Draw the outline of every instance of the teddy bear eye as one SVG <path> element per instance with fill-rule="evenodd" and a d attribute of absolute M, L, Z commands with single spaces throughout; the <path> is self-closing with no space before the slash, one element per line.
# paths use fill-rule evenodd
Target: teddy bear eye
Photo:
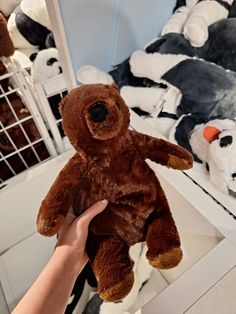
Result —
<path fill-rule="evenodd" d="M 101 102 L 97 102 L 93 107 L 89 109 L 89 111 L 90 117 L 93 122 L 101 122 L 105 121 L 108 114 L 108 111 L 105 105 Z"/>
<path fill-rule="evenodd" d="M 232 144 L 233 139 L 232 136 L 225 136 L 221 138 L 220 141 L 220 147 L 225 147 Z"/>

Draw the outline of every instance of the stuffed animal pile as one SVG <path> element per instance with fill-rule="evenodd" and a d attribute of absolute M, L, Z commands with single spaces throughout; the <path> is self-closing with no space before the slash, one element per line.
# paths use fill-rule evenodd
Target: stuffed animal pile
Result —
<path fill-rule="evenodd" d="M 105 83 L 115 82 L 121 90 L 121 94 L 129 106 L 138 113 L 145 116 L 146 120 L 167 138 L 171 135 L 171 139 L 188 149 L 194 154 L 196 162 L 203 164 L 209 173 L 210 180 L 217 188 L 225 193 L 236 196 L 236 188 L 234 184 L 236 168 L 232 162 L 231 166 L 219 162 L 219 158 L 224 158 L 227 149 L 227 155 L 232 161 L 236 157 L 233 149 L 234 137 L 234 120 L 236 116 L 236 40 L 235 34 L 236 30 L 235 5 L 234 1 L 194 0 L 179 0 L 176 5 L 173 15 L 164 27 L 161 36 L 155 39 L 142 50 L 135 51 L 131 56 L 107 74 L 91 66 L 85 66 L 79 69 L 77 76 L 78 81 L 82 83 L 97 82 Z M 205 142 L 208 156 L 189 144 L 192 134 L 186 134 L 184 143 L 177 134 L 182 134 L 190 129 L 198 128 L 200 123 L 213 123 L 217 119 L 231 121 L 231 128 L 227 131 L 232 134 L 231 138 L 232 142 L 221 146 L 221 132 L 210 141 L 205 138 L 202 132 L 198 131 L 199 143 Z M 182 127 L 189 123 L 189 127 Z"/>
<path fill-rule="evenodd" d="M 64 222 L 65 217 L 72 204 L 76 216 L 98 200 L 108 199 L 108 204 L 105 210 L 94 218 L 90 224 L 87 245 L 87 253 L 98 284 L 98 292 L 103 300 L 113 302 L 118 301 L 126 297 L 133 287 L 134 279 L 133 266 L 129 256 L 129 247 L 139 242 L 146 241 L 148 250 L 146 255 L 149 262 L 153 267 L 166 269 L 176 266 L 182 258 L 179 235 L 164 193 L 155 174 L 144 160 L 148 158 L 162 165 L 175 169 L 188 169 L 192 167 L 192 155 L 184 149 L 167 141 L 129 130 L 129 111 L 116 86 L 100 84 L 88 84 L 75 88 L 62 100 L 61 109 L 64 130 L 76 152 L 58 176 L 41 205 L 37 220 L 38 231 L 44 235 L 51 236 L 57 233 Z"/>

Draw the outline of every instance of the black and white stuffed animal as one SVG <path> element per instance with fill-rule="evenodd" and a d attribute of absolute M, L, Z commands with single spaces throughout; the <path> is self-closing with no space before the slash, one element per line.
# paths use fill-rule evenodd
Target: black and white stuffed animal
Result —
<path fill-rule="evenodd" d="M 60 63 L 59 58 L 58 50 L 55 48 L 47 48 L 49 49 L 44 49 L 34 53 L 30 56 L 30 60 L 32 61 L 31 74 L 32 78 L 34 82 L 43 82 L 50 78 L 62 73 L 62 68 Z"/>
<path fill-rule="evenodd" d="M 45 83 L 48 79 L 52 78 L 62 73 L 62 69 L 59 58 L 58 50 L 55 48 L 47 48 L 49 49 L 44 49 L 34 53 L 30 56 L 30 60 L 32 61 L 31 65 L 30 72 L 32 79 L 35 84 L 39 83 L 41 84 Z M 59 110 L 59 104 L 61 100 L 60 94 L 55 94 L 48 97 L 48 102 L 54 116 L 55 120 L 59 120 L 61 117 Z M 64 137 L 64 132 L 60 123 L 58 126 L 61 136 Z M 65 90 L 61 95 L 65 96 L 67 92 Z"/>
<path fill-rule="evenodd" d="M 209 26 L 218 21 L 226 18 L 233 15 L 230 12 L 232 8 L 233 10 L 234 0 L 181 0 L 176 2 L 177 3 L 173 14 L 162 30 L 162 35 L 169 33 L 183 33 L 186 39 L 188 39 L 192 46 L 197 47 L 202 47 L 208 39 L 208 30 Z"/>
<path fill-rule="evenodd" d="M 227 119 L 221 117 L 209 119 L 209 118 L 189 114 L 187 115 L 182 115 L 176 122 L 172 128 L 169 135 L 169 140 L 187 149 L 193 154 L 195 161 L 202 164 L 209 173 L 210 181 L 220 190 L 225 193 L 236 197 L 236 124 L 235 120 Z"/>
<path fill-rule="evenodd" d="M 236 39 L 235 35 L 236 29 L 236 18 L 228 18 L 230 19 L 221 20 L 213 24 L 209 28 L 209 35 L 207 40 L 204 46 L 199 48 L 193 47 L 187 39 L 182 34 L 174 33 L 169 33 L 162 36 L 156 39 L 146 47 L 145 51 L 148 53 L 173 54 L 176 55 L 181 54 L 186 55 L 191 57 L 195 57 L 200 58 L 212 62 L 232 71 L 236 71 L 236 52 L 235 48 L 236 44 Z"/>
<path fill-rule="evenodd" d="M 43 49 L 47 47 L 46 44 L 51 33 L 51 27 L 46 5 L 45 0 L 22 0 L 16 8 L 11 14 L 8 20 L 8 29 L 13 42 L 15 48 L 20 50 L 29 56 L 35 51 Z"/>
<path fill-rule="evenodd" d="M 159 126 L 163 125 L 166 129 L 161 128 L 160 131 L 166 136 L 168 136 L 168 132 L 175 119 L 184 114 L 197 112 L 202 115 L 206 115 L 207 118 L 224 113 L 225 118 L 234 118 L 235 114 L 235 73 L 225 69 L 236 70 L 236 50 L 232 47 L 236 47 L 236 19 L 232 18 L 220 21 L 214 24 L 210 28 L 209 37 L 204 47 L 200 48 L 196 48 L 192 47 L 182 34 L 167 34 L 155 40 L 146 47 L 144 51 L 138 51 L 134 52 L 130 59 L 126 60 L 117 66 L 108 74 L 90 66 L 85 66 L 80 69 L 77 74 L 78 80 L 82 83 L 96 82 L 107 83 L 114 81 L 121 89 L 121 93 L 131 108 L 137 107 L 155 117 L 163 117 L 163 123 L 157 122 Z M 212 62 L 201 61 L 197 58 L 203 58 Z"/>

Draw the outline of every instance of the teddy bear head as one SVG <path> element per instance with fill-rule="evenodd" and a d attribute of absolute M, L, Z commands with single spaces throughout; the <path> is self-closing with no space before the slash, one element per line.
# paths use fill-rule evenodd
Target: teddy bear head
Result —
<path fill-rule="evenodd" d="M 128 108 L 124 101 L 120 95 L 118 88 L 114 85 L 92 84 L 83 85 L 72 90 L 61 102 L 60 107 L 63 123 L 63 128 L 71 143 L 75 148 L 77 150 L 81 148 L 86 151 L 89 147 L 99 147 L 113 143 L 115 139 L 127 133 L 129 124 L 129 113 Z"/>

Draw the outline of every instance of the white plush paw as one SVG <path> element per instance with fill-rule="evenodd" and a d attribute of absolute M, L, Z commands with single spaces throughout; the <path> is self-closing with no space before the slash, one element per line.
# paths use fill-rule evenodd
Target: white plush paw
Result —
<path fill-rule="evenodd" d="M 201 47 L 204 45 L 208 38 L 208 26 L 207 22 L 203 17 L 199 16 L 195 15 L 197 16 L 191 16 L 187 21 L 184 27 L 183 33 L 186 39 L 188 39 L 193 47 Z"/>
<path fill-rule="evenodd" d="M 182 25 L 180 24 L 175 23 L 173 22 L 174 23 L 169 23 L 165 26 L 163 28 L 161 32 L 161 34 L 162 36 L 166 34 L 173 33 L 178 33 L 180 34 L 182 30 Z"/>
<path fill-rule="evenodd" d="M 138 50 L 131 55 L 129 63 L 130 63 L 130 67 L 132 74 L 138 77 L 142 77 L 146 74 L 144 74 L 145 64 L 145 58 L 147 55 L 146 51 Z"/>
<path fill-rule="evenodd" d="M 187 6 L 183 6 L 178 8 L 163 28 L 161 34 L 162 35 L 169 33 L 182 33 L 183 27 L 189 15 L 190 11 L 190 7 Z"/>
<path fill-rule="evenodd" d="M 97 68 L 93 66 L 87 65 L 84 66 L 82 66 L 77 72 L 77 79 L 80 83 L 85 84 L 94 84 L 98 83 L 105 84 L 110 84 L 114 83 L 113 77 L 104 71 L 100 70 Z"/>
<path fill-rule="evenodd" d="M 123 86 L 121 89 L 121 95 L 130 109 L 131 108 L 138 107 L 142 110 L 147 112 L 151 115 L 154 111 L 158 111 L 157 115 L 160 111 L 162 109 L 161 104 L 162 106 L 161 97 L 162 95 L 165 90 L 161 88 L 155 87 L 149 87 L 151 88 L 145 87 L 144 87 Z"/>

